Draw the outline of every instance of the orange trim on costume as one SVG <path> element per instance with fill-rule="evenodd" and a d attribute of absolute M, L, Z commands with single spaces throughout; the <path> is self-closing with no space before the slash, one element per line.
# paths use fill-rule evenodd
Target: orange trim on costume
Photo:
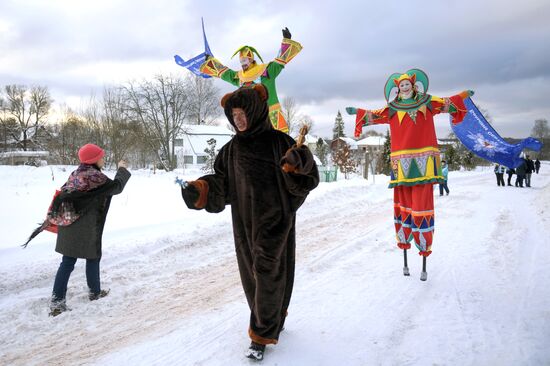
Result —
<path fill-rule="evenodd" d="M 279 340 L 266 338 L 256 335 L 253 330 L 249 327 L 249 328 L 248 332 L 249 336 L 253 342 L 264 345 L 272 344 L 276 344 L 279 342 L 277 341 Z"/>
<path fill-rule="evenodd" d="M 427 251 L 421 251 L 420 250 L 419 255 L 424 257 L 428 257 L 432 252 L 431 250 Z"/>
<path fill-rule="evenodd" d="M 209 186 L 207 182 L 203 180 L 195 180 L 197 181 L 192 181 L 188 183 L 193 186 L 197 189 L 199 193 L 199 197 L 195 203 L 194 204 L 196 208 L 201 209 L 205 207 L 206 206 L 209 188 Z"/>

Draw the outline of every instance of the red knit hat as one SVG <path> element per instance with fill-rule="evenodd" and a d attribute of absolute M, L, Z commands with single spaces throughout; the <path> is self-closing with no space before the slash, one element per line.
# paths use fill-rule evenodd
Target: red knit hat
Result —
<path fill-rule="evenodd" d="M 94 164 L 98 162 L 105 154 L 104 150 L 98 146 L 94 144 L 86 144 L 80 148 L 78 154 L 80 162 L 86 164 Z"/>

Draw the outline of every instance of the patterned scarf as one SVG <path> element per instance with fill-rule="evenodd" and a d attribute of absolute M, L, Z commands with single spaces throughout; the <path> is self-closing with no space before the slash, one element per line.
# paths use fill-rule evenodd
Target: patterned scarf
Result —
<path fill-rule="evenodd" d="M 94 189 L 104 184 L 109 178 L 101 172 L 95 165 L 81 164 L 76 170 L 72 172 L 67 181 L 60 189 L 65 192 L 84 191 L 89 191 Z"/>
<path fill-rule="evenodd" d="M 47 213 L 47 217 L 39 227 L 33 231 L 27 242 L 22 245 L 25 248 L 31 240 L 44 230 L 57 233 L 57 226 L 66 226 L 70 225 L 80 217 L 80 213 L 75 208 L 74 203 L 74 199 L 68 199 L 72 194 L 80 192 L 87 192 L 93 190 L 102 186 L 108 182 L 108 177 L 101 172 L 99 168 L 94 165 L 85 164 L 81 164 L 76 170 L 72 172 L 67 181 L 55 194 Z M 90 198 L 84 198 L 85 201 Z"/>

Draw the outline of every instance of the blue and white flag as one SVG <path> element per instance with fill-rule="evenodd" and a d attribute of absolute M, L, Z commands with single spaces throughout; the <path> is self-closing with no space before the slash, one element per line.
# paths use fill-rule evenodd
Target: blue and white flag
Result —
<path fill-rule="evenodd" d="M 538 151 L 542 148 L 542 143 L 535 138 L 529 137 L 516 144 L 511 144 L 505 141 L 492 127 L 478 109 L 470 98 L 466 98 L 464 102 L 467 108 L 468 112 L 464 119 L 461 123 L 455 125 L 451 123 L 452 129 L 455 134 L 458 138 L 468 149 L 481 158 L 503 165 L 510 168 L 515 168 L 521 164 L 523 160 L 520 157 L 522 150 L 526 148 L 531 150 Z"/>
<path fill-rule="evenodd" d="M 175 62 L 179 65 L 186 68 L 198 76 L 205 78 L 210 78 L 211 76 L 204 74 L 200 72 L 199 68 L 205 61 L 207 56 L 213 56 L 211 51 L 205 34 L 204 25 L 203 19 L 201 18 L 204 43 L 205 51 L 202 53 L 186 61 L 182 59 L 179 55 L 174 55 Z"/>

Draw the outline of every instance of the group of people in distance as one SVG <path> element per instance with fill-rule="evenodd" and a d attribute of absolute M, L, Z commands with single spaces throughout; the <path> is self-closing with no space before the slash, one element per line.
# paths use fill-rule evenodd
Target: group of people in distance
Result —
<path fill-rule="evenodd" d="M 540 169 L 541 162 L 538 158 L 534 161 L 529 157 L 531 156 L 527 155 L 522 160 L 521 164 L 515 168 L 506 167 L 497 163 L 494 167 L 494 171 L 496 178 L 497 182 L 497 186 L 512 186 L 511 180 L 513 175 L 516 174 L 515 186 L 523 188 L 525 182 L 525 187 L 531 187 L 531 178 L 533 173 L 538 174 Z M 505 172 L 507 175 L 507 185 L 504 181 L 504 176 Z"/>

